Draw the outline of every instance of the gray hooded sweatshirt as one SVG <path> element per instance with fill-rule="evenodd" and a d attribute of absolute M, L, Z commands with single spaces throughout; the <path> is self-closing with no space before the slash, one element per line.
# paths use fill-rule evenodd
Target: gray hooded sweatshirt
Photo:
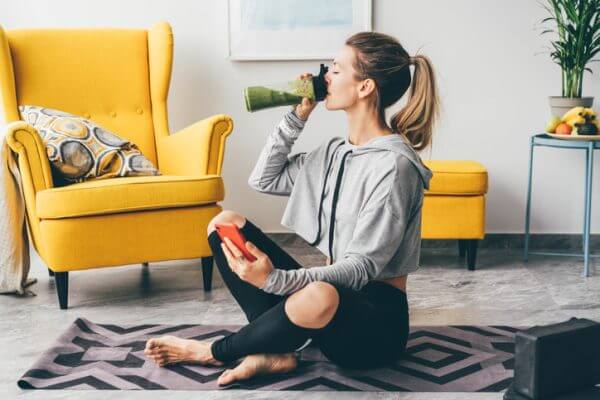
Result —
<path fill-rule="evenodd" d="M 293 231 L 330 258 L 330 265 L 290 270 L 274 268 L 261 289 L 266 292 L 281 295 L 292 293 L 315 281 L 323 281 L 358 290 L 371 280 L 380 280 L 405 275 L 419 268 L 421 237 L 421 213 L 424 195 L 423 190 L 428 189 L 432 173 L 422 162 L 419 156 L 403 136 L 396 134 L 375 137 L 361 146 L 353 145 L 347 138 L 337 137 L 328 140 L 312 151 L 289 155 L 306 123 L 290 109 L 269 136 L 248 181 L 249 185 L 259 192 L 290 197 L 280 223 Z"/>

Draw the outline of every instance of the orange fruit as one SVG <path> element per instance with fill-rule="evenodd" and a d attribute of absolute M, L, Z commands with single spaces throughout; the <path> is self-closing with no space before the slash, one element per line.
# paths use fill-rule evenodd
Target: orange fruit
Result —
<path fill-rule="evenodd" d="M 570 135 L 572 131 L 573 128 L 568 124 L 566 123 L 561 123 L 556 127 L 555 132 L 555 134 L 568 135 Z"/>

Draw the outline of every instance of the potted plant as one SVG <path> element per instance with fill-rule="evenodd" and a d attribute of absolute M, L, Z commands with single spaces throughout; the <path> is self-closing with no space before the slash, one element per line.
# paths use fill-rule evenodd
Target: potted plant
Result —
<path fill-rule="evenodd" d="M 600 0 L 545 0 L 546 4 L 541 5 L 552 15 L 542 20 L 542 24 L 553 20 L 558 34 L 558 39 L 551 42 L 553 50 L 550 54 L 551 58 L 561 67 L 562 75 L 562 96 L 549 96 L 550 107 L 553 115 L 561 116 L 567 111 L 577 106 L 592 107 L 594 97 L 582 97 L 582 83 L 585 70 L 593 73 L 587 64 L 598 60 L 591 60 L 600 49 Z M 556 32 L 552 29 L 545 29 L 542 34 Z"/>

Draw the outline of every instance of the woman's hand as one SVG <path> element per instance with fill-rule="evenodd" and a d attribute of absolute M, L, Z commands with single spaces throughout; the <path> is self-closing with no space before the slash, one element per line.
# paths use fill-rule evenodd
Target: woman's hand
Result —
<path fill-rule="evenodd" d="M 252 262 L 245 258 L 243 254 L 233 242 L 229 238 L 225 237 L 224 242 L 221 246 L 226 257 L 229 265 L 234 273 L 241 279 L 260 289 L 264 286 L 269 275 L 274 268 L 272 263 L 268 256 L 257 248 L 253 243 L 246 241 L 245 245 L 249 252 L 256 257 L 256 261 Z"/>
<path fill-rule="evenodd" d="M 305 121 L 307 120 L 310 114 L 316 106 L 317 102 L 306 97 L 302 98 L 302 103 L 295 106 L 295 111 L 299 118 Z M 308 73 L 303 74 L 296 79 L 312 79 L 312 74 Z"/>

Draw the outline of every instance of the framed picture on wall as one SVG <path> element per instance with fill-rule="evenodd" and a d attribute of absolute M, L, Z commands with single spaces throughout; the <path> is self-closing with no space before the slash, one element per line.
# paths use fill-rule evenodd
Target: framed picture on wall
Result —
<path fill-rule="evenodd" d="M 229 59 L 239 61 L 262 60 L 331 60 L 347 38 L 356 32 L 372 30 L 372 0 L 228 0 L 229 48 Z"/>

